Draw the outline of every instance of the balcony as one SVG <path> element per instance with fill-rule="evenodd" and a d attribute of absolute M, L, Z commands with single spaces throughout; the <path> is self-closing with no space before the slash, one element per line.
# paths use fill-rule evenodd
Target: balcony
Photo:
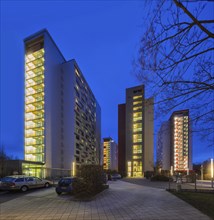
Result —
<path fill-rule="evenodd" d="M 31 121 L 29 121 L 25 123 L 25 130 L 30 129 L 38 128 L 43 127 L 44 127 L 44 122 L 40 123 L 42 122 L 38 123 L 35 123 Z"/>

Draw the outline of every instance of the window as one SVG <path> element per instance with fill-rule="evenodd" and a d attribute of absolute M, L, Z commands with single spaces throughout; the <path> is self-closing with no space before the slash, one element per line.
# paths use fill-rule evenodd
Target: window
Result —
<path fill-rule="evenodd" d="M 133 104 L 133 105 L 137 105 L 142 104 L 142 100 L 138 101 L 134 101 Z"/>
<path fill-rule="evenodd" d="M 14 181 L 16 182 L 24 182 L 24 178 L 19 178 Z"/>
<path fill-rule="evenodd" d="M 133 107 L 133 111 L 140 110 L 142 110 L 142 106 L 136 106 L 138 107 Z"/>
<path fill-rule="evenodd" d="M 142 123 L 137 123 L 133 124 L 133 132 L 137 132 L 142 131 Z"/>
<path fill-rule="evenodd" d="M 142 158 L 141 155 L 135 155 L 134 154 L 133 159 L 141 159 Z"/>
<path fill-rule="evenodd" d="M 140 95 L 136 96 L 133 96 L 133 98 L 134 100 L 139 99 L 141 99 L 143 97 Z"/>
<path fill-rule="evenodd" d="M 142 152 L 142 145 L 133 145 L 133 154 L 143 153 Z"/>
<path fill-rule="evenodd" d="M 143 142 L 142 141 L 142 134 L 134 134 L 133 137 L 133 143 Z"/>
<path fill-rule="evenodd" d="M 31 177 L 30 177 L 28 178 L 27 179 L 28 182 L 34 181 L 35 180 Z"/>
<path fill-rule="evenodd" d="M 142 120 L 142 112 L 135 112 L 137 113 L 133 113 L 133 120 L 134 122 L 140 120 Z"/>

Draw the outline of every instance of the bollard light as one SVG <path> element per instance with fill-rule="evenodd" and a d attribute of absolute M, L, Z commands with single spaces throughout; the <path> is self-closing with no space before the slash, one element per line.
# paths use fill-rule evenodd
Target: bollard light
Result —
<path fill-rule="evenodd" d="M 73 169 L 73 175 L 74 177 L 76 173 L 75 170 L 76 166 L 75 168 L 75 162 L 72 163 L 72 169 L 73 167 L 72 171 Z"/>
<path fill-rule="evenodd" d="M 171 166 L 170 175 L 173 176 L 173 166 Z"/>

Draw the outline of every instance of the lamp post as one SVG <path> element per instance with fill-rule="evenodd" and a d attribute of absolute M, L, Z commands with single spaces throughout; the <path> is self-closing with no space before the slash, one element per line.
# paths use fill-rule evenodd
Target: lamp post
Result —
<path fill-rule="evenodd" d="M 201 180 L 203 180 L 203 163 L 201 166 Z"/>
<path fill-rule="evenodd" d="M 213 174 L 214 176 L 213 171 L 214 173 L 213 168 L 213 158 L 211 158 L 211 186 L 213 189 Z"/>

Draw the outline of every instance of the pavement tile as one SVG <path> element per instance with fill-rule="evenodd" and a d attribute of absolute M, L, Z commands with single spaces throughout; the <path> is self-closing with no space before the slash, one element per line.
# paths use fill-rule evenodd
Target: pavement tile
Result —
<path fill-rule="evenodd" d="M 90 220 L 135 220 L 178 220 L 182 219 L 187 220 L 209 220 L 209 218 L 196 209 L 163 189 L 143 186 L 121 181 L 109 182 L 110 188 L 96 196 L 95 200 L 88 202 L 84 202 L 72 201 L 71 197 L 66 195 L 57 196 L 53 188 L 48 189 L 43 196 L 41 192 L 37 193 L 36 191 L 17 198 L 4 203 L 0 204 L 0 220 L 38 220 L 47 219 L 54 220 L 54 219 L 61 220 L 81 220 L 79 219 Z"/>

